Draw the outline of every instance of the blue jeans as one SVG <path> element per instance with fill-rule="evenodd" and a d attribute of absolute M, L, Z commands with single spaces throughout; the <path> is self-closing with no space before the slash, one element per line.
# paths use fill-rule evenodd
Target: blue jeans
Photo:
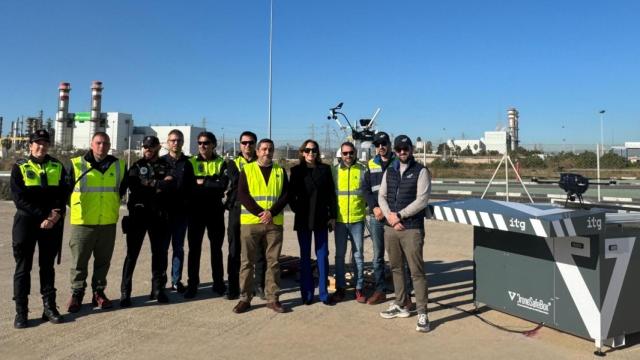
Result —
<path fill-rule="evenodd" d="M 375 287 L 375 291 L 381 292 L 385 292 L 385 261 L 384 256 L 385 252 L 384 235 L 384 220 L 378 221 L 373 215 L 369 215 L 369 228 L 373 246 L 373 257 L 372 262 L 374 271 Z"/>
<path fill-rule="evenodd" d="M 181 282 L 184 259 L 184 242 L 188 225 L 188 219 L 186 215 L 187 214 L 171 213 L 169 217 L 169 228 L 171 238 L 170 238 L 172 249 L 172 260 L 171 279 L 172 285 Z"/>
<path fill-rule="evenodd" d="M 363 276 L 364 269 L 363 242 L 364 220 L 356 223 L 336 223 L 335 236 L 336 253 L 335 258 L 336 288 L 346 288 L 345 273 L 345 259 L 347 242 L 351 242 L 352 256 L 352 263 L 355 263 L 356 267 L 354 278 L 357 290 L 362 290 L 364 286 L 364 280 Z"/>
<path fill-rule="evenodd" d="M 328 271 L 328 229 L 313 231 L 303 230 L 297 231 L 297 235 L 300 248 L 301 268 L 300 289 L 303 302 L 312 301 L 314 296 L 314 285 L 311 264 L 311 249 L 312 233 L 315 239 L 314 243 L 319 277 L 319 297 L 321 301 L 328 301 L 329 298 L 327 289 Z"/>

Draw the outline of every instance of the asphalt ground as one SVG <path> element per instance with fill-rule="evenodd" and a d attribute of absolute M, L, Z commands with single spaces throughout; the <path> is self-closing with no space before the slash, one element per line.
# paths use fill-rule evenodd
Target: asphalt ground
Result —
<path fill-rule="evenodd" d="M 66 303 L 70 295 L 69 270 L 68 225 L 65 230 L 62 264 L 56 266 L 59 307 L 67 323 L 56 325 L 39 321 L 42 308 L 38 288 L 39 282 L 37 264 L 32 272 L 32 289 L 30 299 L 29 328 L 20 330 L 13 329 L 14 305 L 11 299 L 14 264 L 11 248 L 11 226 L 15 208 L 11 202 L 0 202 L 0 258 L 0 359 L 202 359 L 291 359 L 296 358 L 325 359 L 329 358 L 370 359 L 393 358 L 420 359 L 593 359 L 594 342 L 544 327 L 527 335 L 502 330 L 487 324 L 476 317 L 450 307 L 472 310 L 472 227 L 464 225 L 427 220 L 427 237 L 424 251 L 426 271 L 430 286 L 430 301 L 429 308 L 432 331 L 426 334 L 415 332 L 416 317 L 386 320 L 377 315 L 390 303 L 372 306 L 355 303 L 352 291 L 346 301 L 330 307 L 317 302 L 307 307 L 299 301 L 298 284 L 294 274 L 283 278 L 282 302 L 292 310 L 285 314 L 277 314 L 265 307 L 264 300 L 254 299 L 250 312 L 238 315 L 231 311 L 236 302 L 215 296 L 210 289 L 211 282 L 208 242 L 204 241 L 201 271 L 202 286 L 195 300 L 186 301 L 177 293 L 170 293 L 171 304 L 163 305 L 148 300 L 150 285 L 150 248 L 146 239 L 134 274 L 133 307 L 120 310 L 117 299 L 125 248 L 124 237 L 118 233 L 106 294 L 114 300 L 114 308 L 109 310 L 91 309 L 89 296 L 85 296 L 83 309 L 77 314 L 66 314 Z M 535 329 L 536 324 L 481 306 L 478 316 L 505 329 L 519 331 Z M 640 359 L 640 335 L 627 336 L 627 347 L 607 350 L 608 359 Z M 284 255 L 298 255 L 296 235 L 292 230 L 292 214 L 287 213 L 285 223 Z M 372 256 L 371 242 L 367 239 L 365 243 L 365 260 L 369 269 Z M 333 235 L 330 235 L 330 264 L 334 262 Z"/>

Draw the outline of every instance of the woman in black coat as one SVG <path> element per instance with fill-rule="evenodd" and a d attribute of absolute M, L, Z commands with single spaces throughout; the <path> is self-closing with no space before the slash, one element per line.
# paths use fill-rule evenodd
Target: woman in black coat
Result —
<path fill-rule="evenodd" d="M 312 233 L 315 239 L 315 248 L 319 278 L 319 298 L 325 304 L 329 305 L 333 304 L 327 290 L 328 270 L 328 231 L 334 231 L 337 207 L 334 183 L 330 166 L 321 162 L 319 144 L 315 141 L 310 139 L 305 141 L 299 149 L 299 164 L 291 168 L 289 193 L 291 209 L 295 212 L 294 229 L 297 233 L 300 248 L 301 266 L 301 294 L 303 303 L 309 305 L 313 302 L 314 294 L 314 286 L 311 265 L 311 247 Z"/>

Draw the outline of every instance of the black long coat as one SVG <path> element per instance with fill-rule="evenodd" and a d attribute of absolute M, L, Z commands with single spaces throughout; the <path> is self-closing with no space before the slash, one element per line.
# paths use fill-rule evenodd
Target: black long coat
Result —
<path fill-rule="evenodd" d="M 289 192 L 290 206 L 295 213 L 294 226 L 294 230 L 320 230 L 327 229 L 327 224 L 330 219 L 335 219 L 337 211 L 337 200 L 335 192 L 335 187 L 330 165 L 320 164 L 313 168 L 308 168 L 304 162 L 291 168 Z"/>

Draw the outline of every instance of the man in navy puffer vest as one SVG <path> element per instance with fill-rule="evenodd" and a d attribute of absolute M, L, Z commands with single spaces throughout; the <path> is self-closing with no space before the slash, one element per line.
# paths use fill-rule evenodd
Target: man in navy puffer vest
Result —
<path fill-rule="evenodd" d="M 413 156 L 413 146 L 410 138 L 405 135 L 400 135 L 394 139 L 394 149 L 398 157 L 398 161 L 389 166 L 384 174 L 379 192 L 378 202 L 386 220 L 384 235 L 385 245 L 390 261 L 396 298 L 386 311 L 379 313 L 384 318 L 409 317 L 411 313 L 401 306 L 409 295 L 406 289 L 403 268 L 403 253 L 409 267 L 414 287 L 417 306 L 418 318 L 416 330 L 420 332 L 426 332 L 430 330 L 427 314 L 428 297 L 427 292 L 427 282 L 424 270 L 423 254 L 424 238 L 424 225 L 425 211 L 431 189 L 431 181 L 428 169 L 416 162 Z"/>

